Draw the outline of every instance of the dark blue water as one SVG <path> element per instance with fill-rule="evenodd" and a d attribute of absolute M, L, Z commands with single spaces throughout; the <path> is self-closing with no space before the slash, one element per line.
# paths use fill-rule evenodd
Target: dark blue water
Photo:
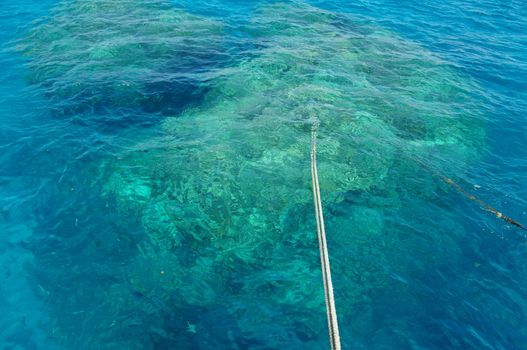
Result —
<path fill-rule="evenodd" d="M 527 349 L 527 249 L 525 232 L 491 215 L 433 174 L 446 174 L 467 190 L 521 223 L 527 220 L 527 5 L 521 1 L 316 1 L 271 7 L 267 1 L 238 2 L 221 0 L 200 4 L 190 1 L 92 1 L 36 1 L 0 2 L 0 121 L 0 349 L 323 349 L 328 347 L 314 220 L 305 176 L 309 177 L 309 147 L 297 116 L 314 110 L 321 119 L 321 174 L 325 207 L 343 349 Z M 361 110 L 350 131 L 341 125 L 347 108 Z M 348 94 L 352 100 L 328 93 L 322 87 Z M 412 157 L 428 162 L 429 168 L 411 162 Z M 457 142 L 443 147 L 450 133 Z M 298 57 L 298 66 L 288 63 L 289 57 Z M 287 152 L 273 154 L 271 145 Z M 351 166 L 356 173 L 343 175 Z"/>

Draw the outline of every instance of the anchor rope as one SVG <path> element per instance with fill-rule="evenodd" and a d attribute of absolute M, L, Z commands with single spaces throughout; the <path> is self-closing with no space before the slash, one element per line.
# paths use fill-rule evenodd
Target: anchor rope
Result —
<path fill-rule="evenodd" d="M 522 230 L 527 231 L 527 226 L 515 220 L 499 211 L 478 197 L 470 193 L 449 177 L 445 175 L 434 169 L 420 160 L 412 157 L 413 160 L 424 168 L 429 171 L 440 179 L 445 183 L 453 188 L 464 196 L 471 201 L 476 203 L 484 210 L 492 214 L 497 218 L 502 220 L 512 225 L 517 227 Z"/>
<path fill-rule="evenodd" d="M 313 193 L 317 227 L 317 233 L 319 245 L 323 280 L 325 297 L 326 309 L 330 342 L 330 346 L 332 350 L 340 350 L 341 348 L 337 314 L 334 297 L 329 257 L 327 245 L 321 198 L 318 177 L 316 153 L 316 144 L 318 123 L 314 122 L 311 132 L 311 169 Z"/>

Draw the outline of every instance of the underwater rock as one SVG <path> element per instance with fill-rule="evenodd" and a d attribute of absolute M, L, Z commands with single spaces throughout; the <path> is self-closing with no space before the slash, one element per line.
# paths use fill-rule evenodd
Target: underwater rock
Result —
<path fill-rule="evenodd" d="M 41 85 L 54 104 L 54 113 L 70 115 L 86 111 L 100 110 L 115 113 L 118 107 L 126 109 L 139 108 L 148 112 L 175 113 L 185 101 L 193 99 L 199 74 L 216 63 L 223 36 L 223 27 L 219 22 L 187 13 L 174 7 L 166 0 L 76 0 L 61 2 L 50 17 L 31 29 L 27 37 L 19 42 L 18 49 L 29 58 L 30 79 L 33 83 Z"/>

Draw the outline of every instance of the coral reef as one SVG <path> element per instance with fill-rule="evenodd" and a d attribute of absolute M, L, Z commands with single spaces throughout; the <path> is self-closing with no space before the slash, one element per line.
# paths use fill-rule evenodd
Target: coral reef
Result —
<path fill-rule="evenodd" d="M 116 113 L 116 106 L 127 109 L 140 108 L 148 112 L 159 112 L 174 113 L 181 104 L 192 97 L 196 89 L 197 74 L 217 61 L 217 52 L 222 44 L 223 25 L 213 20 L 193 15 L 172 7 L 168 1 L 160 0 L 139 1 L 135 0 L 75 0 L 62 2 L 54 11 L 51 17 L 35 26 L 19 44 L 18 49 L 28 57 L 31 70 L 30 80 L 44 87 L 47 94 L 55 104 L 54 109 L 57 114 L 73 115 L 83 111 L 101 110 Z"/>
<path fill-rule="evenodd" d="M 117 314 L 136 309 L 148 316 L 121 316 L 120 333 L 102 324 L 101 342 L 113 331 L 126 344 L 130 332 L 142 339 L 149 333 L 151 343 L 144 343 L 141 348 L 153 348 L 153 343 L 199 335 L 207 318 L 178 322 L 180 329 L 170 328 L 167 313 L 185 309 L 212 310 L 220 306 L 236 323 L 238 337 L 257 343 L 260 348 L 280 348 L 297 340 L 318 342 L 326 323 L 310 185 L 309 159 L 311 127 L 319 125 L 319 175 L 328 224 L 329 246 L 336 283 L 337 305 L 341 318 L 351 317 L 358 308 L 366 306 L 376 292 L 389 286 L 389 265 L 400 262 L 393 257 L 398 244 L 420 245 L 419 240 L 391 235 L 386 230 L 386 210 L 402 207 L 410 192 L 415 199 L 426 200 L 439 186 L 413 159 L 442 161 L 446 169 L 454 169 L 476 154 L 483 139 L 483 127 L 475 121 L 478 113 L 470 97 L 470 83 L 444 62 L 417 45 L 389 32 L 347 17 L 299 4 L 274 4 L 259 9 L 246 30 L 258 46 L 242 63 L 226 68 L 208 83 L 208 90 L 201 103 L 163 121 L 162 135 L 146 140 L 132 151 L 97 165 L 98 177 L 104 179 L 103 197 L 114 201 L 118 211 L 138 217 L 147 238 L 140 246 L 139 253 L 119 269 L 125 277 L 111 289 L 104 301 L 108 314 Z M 101 47 L 91 53 L 101 60 L 113 55 L 124 59 L 129 56 Z M 144 66 L 157 65 L 158 51 L 142 56 Z M 153 33 L 179 36 L 179 26 L 175 32 L 152 29 Z M 249 348 L 233 336 L 231 348 Z M 263 339 L 254 333 L 257 324 L 267 337 Z M 429 254 L 429 264 L 440 264 L 433 254 Z M 210 22 L 199 22 L 207 35 Z M 361 321 L 366 329 L 370 315 Z M 282 316 L 295 313 L 295 320 Z M 191 40 L 208 40 L 206 35 Z M 155 19 L 167 13 L 160 10 Z M 194 332 L 185 331 L 190 323 Z"/>
<path fill-rule="evenodd" d="M 388 192 L 392 198 L 406 185 L 405 173 L 417 170 L 411 158 L 426 159 L 434 155 L 460 162 L 473 155 L 483 136 L 481 125 L 471 122 L 475 112 L 470 109 L 469 85 L 443 62 L 418 46 L 381 29 L 360 25 L 347 18 L 306 6 L 279 4 L 265 7 L 256 14 L 249 30 L 262 47 L 254 55 L 212 82 L 203 104 L 163 123 L 166 134 L 148 153 L 131 154 L 111 165 L 106 191 L 113 194 L 124 210 L 134 210 L 139 214 L 151 243 L 159 252 L 172 251 L 177 256 L 185 256 L 184 250 L 192 250 L 193 255 L 180 277 L 200 291 L 174 288 L 188 304 L 202 306 L 217 303 L 218 296 L 227 293 L 247 302 L 254 299 L 274 310 L 285 307 L 318 314 L 324 309 L 321 293 L 314 299 L 313 291 L 320 291 L 317 245 L 313 231 L 309 170 L 309 132 L 313 124 L 319 124 L 319 170 L 323 197 L 330 210 L 337 210 L 347 194 L 374 190 Z M 333 267 L 341 285 L 337 290 L 341 315 L 351 314 L 356 304 L 367 303 L 373 292 L 386 285 L 390 251 L 398 243 L 384 232 L 383 211 L 355 204 L 342 216 L 333 215 L 329 220 L 330 246 L 335 258 Z M 311 317 L 307 327 L 314 333 L 316 328 Z M 433 187 L 418 190 L 425 193 L 433 191 Z"/>

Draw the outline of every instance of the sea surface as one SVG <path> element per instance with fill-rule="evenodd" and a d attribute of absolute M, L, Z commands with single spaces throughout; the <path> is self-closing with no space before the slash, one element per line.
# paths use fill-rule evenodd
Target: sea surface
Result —
<path fill-rule="evenodd" d="M 205 2 L 178 0 L 0 0 L 0 349 L 328 349 L 329 344 L 310 177 L 310 131 L 317 130 L 318 166 L 342 345 L 343 349 L 464 349 L 527 350 L 527 232 L 485 209 L 483 203 L 527 226 L 527 2 L 520 0 L 471 0 L 249 1 L 213 0 Z"/>

